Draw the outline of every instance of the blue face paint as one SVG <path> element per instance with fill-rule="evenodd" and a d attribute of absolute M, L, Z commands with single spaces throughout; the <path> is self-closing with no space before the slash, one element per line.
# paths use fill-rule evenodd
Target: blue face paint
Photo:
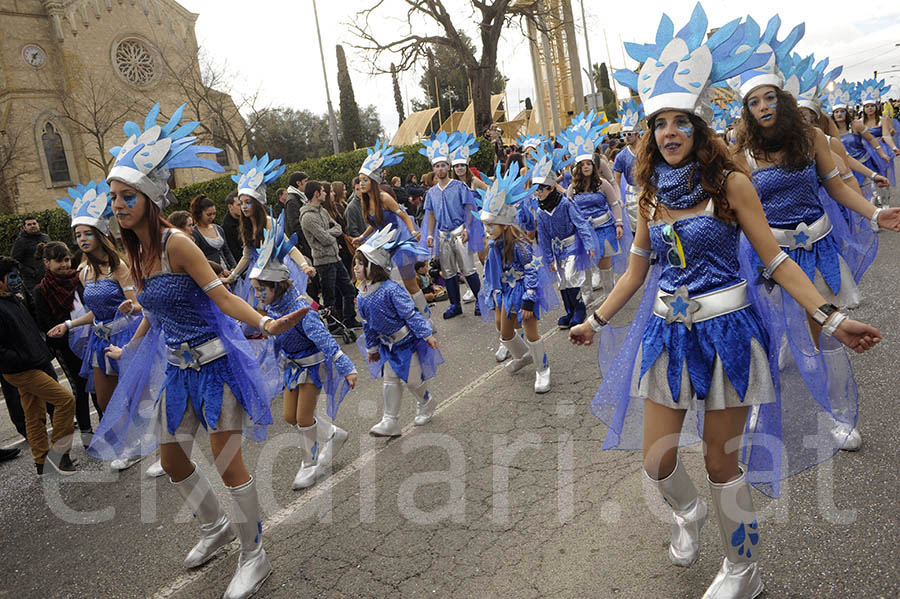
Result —
<path fill-rule="evenodd" d="M 7 280 L 6 284 L 9 289 L 14 292 L 18 292 L 23 290 L 24 284 L 20 276 L 18 269 L 14 268 L 9 273 L 7 276 Z"/>
<path fill-rule="evenodd" d="M 133 210 L 137 202 L 137 198 L 136 194 L 123 194 L 121 197 L 124 202 L 129 210 Z"/>
<path fill-rule="evenodd" d="M 694 128 L 692 124 L 679 124 L 678 129 L 689 139 L 693 137 Z"/>

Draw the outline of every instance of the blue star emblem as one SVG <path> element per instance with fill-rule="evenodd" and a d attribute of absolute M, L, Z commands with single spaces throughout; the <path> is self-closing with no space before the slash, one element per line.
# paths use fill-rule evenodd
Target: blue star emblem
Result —
<path fill-rule="evenodd" d="M 199 352 L 190 347 L 187 342 L 183 342 L 175 354 L 179 359 L 180 361 L 177 365 L 179 369 L 184 370 L 188 368 L 192 368 L 198 371 L 200 370 L 200 364 L 199 360 L 201 356 Z"/>
<path fill-rule="evenodd" d="M 543 258 L 539 256 L 534 256 L 530 264 L 530 266 L 537 270 L 539 270 L 543 265 Z"/>
<path fill-rule="evenodd" d="M 805 223 L 800 223 L 795 229 L 792 235 L 792 241 L 789 247 L 790 250 L 801 248 L 809 252 L 812 248 L 813 242 L 813 237 L 810 233 L 809 226 Z"/>
<path fill-rule="evenodd" d="M 794 243 L 798 245 L 804 245 L 809 241 L 809 237 L 805 232 L 794 233 Z"/>
<path fill-rule="evenodd" d="M 514 272 L 510 270 L 503 273 L 502 278 L 501 276 L 502 283 L 510 287 L 514 287 L 516 282 L 516 278 Z"/>
<path fill-rule="evenodd" d="M 667 308 L 666 319 L 666 323 L 681 322 L 690 330 L 693 323 L 693 316 L 701 307 L 698 301 L 690 299 L 686 286 L 683 285 L 676 290 L 674 295 L 668 295 L 661 298 Z"/>

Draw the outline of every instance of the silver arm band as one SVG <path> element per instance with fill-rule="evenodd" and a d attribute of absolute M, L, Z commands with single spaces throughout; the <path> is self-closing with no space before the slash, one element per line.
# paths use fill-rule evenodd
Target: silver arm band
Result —
<path fill-rule="evenodd" d="M 877 231 L 880 230 L 880 226 L 878 222 L 878 218 L 883 209 L 884 208 L 877 208 L 870 219 L 870 225 L 873 231 Z"/>
<path fill-rule="evenodd" d="M 602 316 L 598 318 L 595 311 L 588 317 L 587 321 L 590 326 L 594 332 L 599 332 L 602 327 L 608 324 L 608 321 L 604 318 Z"/>
<path fill-rule="evenodd" d="M 834 169 L 825 175 L 821 177 L 820 178 L 820 182 L 824 182 L 833 178 L 839 176 L 839 172 L 838 168 L 834 168 Z"/>
<path fill-rule="evenodd" d="M 634 244 L 632 244 L 629 252 L 643 258 L 649 259 L 652 255 L 652 251 L 639 247 Z"/>
<path fill-rule="evenodd" d="M 833 336 L 839 326 L 842 322 L 848 318 L 848 316 L 842 312 L 836 312 L 827 323 L 823 325 L 822 330 L 823 333 L 829 336 Z"/>
<path fill-rule="evenodd" d="M 219 286 L 223 284 L 223 280 L 217 278 L 202 287 L 202 290 L 206 293 Z"/>
<path fill-rule="evenodd" d="M 844 175 L 841 175 L 841 179 L 844 180 L 848 180 L 854 177 L 853 173 L 851 172 Z"/>
<path fill-rule="evenodd" d="M 267 323 L 273 320 L 272 318 L 266 315 L 261 317 L 259 322 L 257 326 L 260 330 L 265 336 L 269 337 L 274 336 L 268 332 L 265 327 Z"/>
<path fill-rule="evenodd" d="M 65 324 L 67 330 L 71 330 L 72 328 L 72 321 L 70 320 L 66 320 L 64 324 Z"/>
<path fill-rule="evenodd" d="M 762 276 L 767 279 L 771 279 L 775 271 L 785 260 L 790 259 L 787 253 L 781 250 L 770 262 L 765 268 L 762 273 Z"/>
<path fill-rule="evenodd" d="M 133 285 L 129 285 L 121 288 L 123 292 L 136 291 L 136 287 Z"/>

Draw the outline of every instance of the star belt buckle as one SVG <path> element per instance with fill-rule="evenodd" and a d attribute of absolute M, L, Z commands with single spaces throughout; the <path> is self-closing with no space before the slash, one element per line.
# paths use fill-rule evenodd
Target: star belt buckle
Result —
<path fill-rule="evenodd" d="M 791 234 L 791 242 L 788 250 L 794 250 L 800 248 L 804 249 L 806 251 L 811 251 L 813 243 L 813 236 L 811 233 L 810 227 L 805 223 L 800 223 Z"/>
<path fill-rule="evenodd" d="M 94 329 L 96 334 L 104 340 L 109 343 L 112 331 L 111 327 L 103 323 L 99 323 L 94 325 Z"/>
<path fill-rule="evenodd" d="M 552 242 L 552 246 L 555 254 L 561 252 L 564 246 L 562 240 L 558 239 L 553 239 Z"/>
<path fill-rule="evenodd" d="M 676 290 L 675 294 L 662 298 L 667 308 L 666 319 L 666 323 L 681 322 L 686 326 L 688 330 L 691 330 L 693 322 L 693 314 L 700 309 L 700 302 L 690 299 L 686 286 L 683 285 Z"/>
<path fill-rule="evenodd" d="M 192 368 L 198 372 L 200 369 L 200 361 L 201 354 L 197 351 L 189 346 L 187 342 L 183 342 L 176 353 L 176 355 L 180 361 L 178 365 L 179 369 L 184 370 L 188 368 Z"/>

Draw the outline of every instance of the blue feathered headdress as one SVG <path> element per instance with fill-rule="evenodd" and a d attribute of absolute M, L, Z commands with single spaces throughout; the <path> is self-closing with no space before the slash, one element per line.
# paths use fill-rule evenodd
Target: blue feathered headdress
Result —
<path fill-rule="evenodd" d="M 404 240 L 398 240 L 398 231 L 393 224 L 389 224 L 382 229 L 372 234 L 358 249 L 371 262 L 389 271 L 391 267 L 392 255 L 401 249 L 425 256 L 430 255 L 430 250 L 421 246 L 414 238 L 408 238 Z"/>
<path fill-rule="evenodd" d="M 702 7 L 698 2 L 687 25 L 676 34 L 672 20 L 664 14 L 659 25 L 654 43 L 644 44 L 625 43 L 625 47 L 629 55 L 643 65 L 639 74 L 623 69 L 615 71 L 614 76 L 616 80 L 639 93 L 647 116 L 651 117 L 662 110 L 671 109 L 695 114 L 708 122 L 712 120 L 711 85 L 735 76 L 748 69 L 761 66 L 769 56 L 765 53 L 759 54 L 756 46 L 748 42 L 745 24 L 736 19 L 722 26 L 704 42 L 709 23 Z"/>
<path fill-rule="evenodd" d="M 97 182 L 92 181 L 86 185 L 79 184 L 66 190 L 69 196 L 57 201 L 57 204 L 71 216 L 71 228 L 80 225 L 89 225 L 99 230 L 104 234 L 108 234 L 108 223 L 113 214 L 109 198 L 109 186 L 105 181 Z"/>
<path fill-rule="evenodd" d="M 156 123 L 161 108 L 157 102 L 145 118 L 143 133 L 136 123 L 129 121 L 122 127 L 128 139 L 123 145 L 112 148 L 110 152 L 116 159 L 107 177 L 107 181 L 118 180 L 139 190 L 162 209 L 167 205 L 168 181 L 171 169 L 182 168 L 202 168 L 216 172 L 224 172 L 223 167 L 213 160 L 201 158 L 199 154 L 215 154 L 223 150 L 210 146 L 196 145 L 197 138 L 189 135 L 199 126 L 199 121 L 190 121 L 179 126 L 186 104 L 180 106 L 164 126 Z"/>
<path fill-rule="evenodd" d="M 380 141 L 375 144 L 374 148 L 368 149 L 366 158 L 360 168 L 359 173 L 368 177 L 377 183 L 382 183 L 386 168 L 398 164 L 403 161 L 404 155 L 400 152 L 394 152 L 394 148 L 388 145 L 388 141 Z"/>
<path fill-rule="evenodd" d="M 449 137 L 450 149 L 450 157 L 451 167 L 460 164 L 468 165 L 472 155 L 478 151 L 480 145 L 473 134 L 466 134 L 461 132 L 457 132 Z"/>
<path fill-rule="evenodd" d="M 447 162 L 449 165 L 449 161 L 451 146 L 451 142 L 450 138 L 446 132 L 441 131 L 427 139 L 422 141 L 423 148 L 419 149 L 419 153 L 428 157 L 432 165 L 441 162 Z"/>
<path fill-rule="evenodd" d="M 854 85 L 844 80 L 843 81 L 834 83 L 831 88 L 821 99 L 823 108 L 827 114 L 831 115 L 835 109 L 847 109 L 849 105 L 857 103 L 854 97 Z"/>
<path fill-rule="evenodd" d="M 727 128 L 728 124 L 726 109 L 725 110 L 716 105 L 714 108 L 714 114 L 711 126 L 717 134 L 723 134 Z"/>
<path fill-rule="evenodd" d="M 264 237 L 257 259 L 249 273 L 249 278 L 273 282 L 280 282 L 290 278 L 290 270 L 284 263 L 288 258 L 291 250 L 297 245 L 297 233 L 293 234 L 289 240 L 285 236 L 285 215 L 283 211 L 272 228 L 264 231 Z"/>
<path fill-rule="evenodd" d="M 826 58 L 816 64 L 814 56 L 810 55 L 807 59 L 805 71 L 799 73 L 800 87 L 800 92 L 797 98 L 799 106 L 813 110 L 817 115 L 821 115 L 821 101 L 826 89 L 842 71 L 842 67 L 839 66 L 826 72 L 830 60 Z M 794 56 L 795 63 L 800 63 L 799 57 Z"/>
<path fill-rule="evenodd" d="M 745 70 L 729 82 L 742 99 L 759 87 L 768 85 L 783 89 L 796 97 L 799 93 L 799 78 L 796 73 L 801 70 L 800 65 L 795 65 L 790 53 L 805 33 L 805 24 L 801 23 L 793 28 L 783 40 L 777 40 L 777 34 L 781 24 L 780 16 L 776 15 L 770 19 L 764 32 L 760 34 L 760 27 L 752 18 L 748 17 L 745 24 L 745 43 L 747 47 L 756 49 L 758 54 L 766 56 L 766 60 L 762 63 Z"/>
<path fill-rule="evenodd" d="M 623 132 L 635 131 L 638 127 L 640 122 L 644 115 L 643 109 L 642 105 L 637 103 L 633 98 L 623 101 L 619 112 L 619 116 Z"/>
<path fill-rule="evenodd" d="M 564 168 L 575 160 L 571 157 L 567 157 L 567 152 L 565 148 L 559 148 L 548 151 L 546 147 L 540 147 L 534 158 L 534 162 L 528 165 L 529 169 L 529 176 L 530 180 L 533 185 L 546 185 L 554 188 L 559 172 Z"/>
<path fill-rule="evenodd" d="M 530 149 L 536 149 L 545 144 L 549 139 L 539 134 L 534 135 L 522 135 L 516 139 L 516 144 L 520 146 L 524 152 Z"/>
<path fill-rule="evenodd" d="M 476 204 L 481 208 L 480 213 L 477 214 L 481 221 L 494 224 L 513 225 L 517 223 L 516 215 L 518 204 L 533 193 L 535 188 L 528 186 L 528 175 L 520 175 L 516 169 L 508 169 L 506 175 L 502 175 L 502 166 L 498 163 L 493 181 L 483 176 L 481 177 L 489 186 L 485 189 L 479 189 Z"/>
<path fill-rule="evenodd" d="M 269 160 L 268 153 L 260 158 L 253 157 L 239 167 L 239 174 L 230 176 L 238 186 L 238 195 L 249 195 L 265 206 L 266 202 L 266 186 L 279 177 L 285 172 L 286 166 L 281 164 L 281 159 Z"/>
<path fill-rule="evenodd" d="M 877 80 L 873 78 L 861 81 L 857 85 L 858 100 L 861 105 L 872 104 L 878 104 L 881 100 L 882 94 L 886 94 L 890 87 L 884 80 Z"/>
<path fill-rule="evenodd" d="M 557 137 L 557 142 L 561 144 L 576 163 L 592 159 L 595 148 L 599 145 L 605 134 L 604 130 L 608 129 L 609 124 L 599 124 L 591 125 L 585 119 L 561 132 Z"/>

